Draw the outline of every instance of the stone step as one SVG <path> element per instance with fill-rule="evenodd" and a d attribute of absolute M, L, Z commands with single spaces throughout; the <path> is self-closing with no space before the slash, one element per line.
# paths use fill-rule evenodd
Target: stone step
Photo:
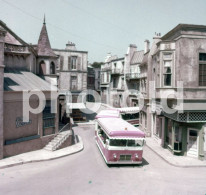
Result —
<path fill-rule="evenodd" d="M 68 133 L 68 131 L 66 132 L 61 132 L 55 137 L 54 138 L 54 139 L 49 142 L 44 148 L 46 150 L 54 151 L 55 150 L 63 144 L 66 139 L 71 135 L 71 134 L 70 130 Z M 62 140 L 64 142 L 60 143 L 58 143 Z"/>

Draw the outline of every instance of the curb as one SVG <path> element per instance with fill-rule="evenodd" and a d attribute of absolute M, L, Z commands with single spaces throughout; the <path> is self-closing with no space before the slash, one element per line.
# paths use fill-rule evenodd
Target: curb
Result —
<path fill-rule="evenodd" d="M 84 148 L 84 143 L 83 145 L 82 138 L 79 136 L 78 136 L 81 141 L 79 144 L 81 144 L 79 149 L 73 152 L 63 155 L 56 157 L 52 157 L 47 159 L 31 160 L 19 162 L 11 164 L 0 166 L 0 169 L 2 169 L 16 166 L 26 164 L 38 162 L 48 161 L 57 159 L 61 158 L 74 154 L 81 152 Z M 69 147 L 65 147 L 68 148 L 72 146 L 67 146 Z M 64 147 L 63 149 L 65 149 Z"/>
<path fill-rule="evenodd" d="M 206 167 L 206 165 L 177 165 L 170 162 L 163 157 L 157 152 L 150 147 L 150 146 L 146 144 L 147 147 L 162 159 L 167 163 L 171 165 L 171 166 L 185 168 L 197 168 Z"/>

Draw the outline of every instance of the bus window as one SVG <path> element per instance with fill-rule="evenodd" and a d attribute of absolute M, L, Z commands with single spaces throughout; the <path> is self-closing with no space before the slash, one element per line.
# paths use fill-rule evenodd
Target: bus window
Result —
<path fill-rule="evenodd" d="M 125 148 L 127 140 L 117 140 L 111 139 L 110 142 L 110 146 L 124 146 Z"/>
<path fill-rule="evenodd" d="M 141 140 L 128 140 L 127 142 L 127 146 L 130 147 L 143 146 L 143 141 Z"/>

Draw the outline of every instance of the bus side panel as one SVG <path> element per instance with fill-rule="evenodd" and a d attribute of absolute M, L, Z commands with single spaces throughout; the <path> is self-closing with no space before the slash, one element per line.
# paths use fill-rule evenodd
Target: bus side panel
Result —
<path fill-rule="evenodd" d="M 108 155 L 106 154 L 108 153 L 104 146 L 100 140 L 98 136 L 96 136 L 96 140 L 98 145 L 99 146 L 102 153 L 102 155 L 104 155 L 105 160 L 109 160 L 107 158 Z"/>

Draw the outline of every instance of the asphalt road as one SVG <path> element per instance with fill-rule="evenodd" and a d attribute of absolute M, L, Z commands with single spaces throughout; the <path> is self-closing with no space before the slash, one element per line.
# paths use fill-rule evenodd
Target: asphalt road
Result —
<path fill-rule="evenodd" d="M 159 194 L 167 195 L 172 194 L 179 194 L 206 195 L 206 168 L 182 168 L 174 167 L 168 164 L 160 158 L 147 147 L 144 148 L 144 161 L 142 166 L 114 166 L 108 167 L 105 163 L 94 141 L 94 129 L 90 127 L 83 128 L 76 128 L 75 132 L 83 138 L 84 144 L 84 150 L 79 153 L 59 159 L 45 162 L 41 162 L 22 165 L 4 169 L 0 169 L 0 194 L 27 194 L 47 194 L 90 195 L 92 194 L 97 195 L 111 195 L 131 195 L 148 194 L 152 195 Z"/>

